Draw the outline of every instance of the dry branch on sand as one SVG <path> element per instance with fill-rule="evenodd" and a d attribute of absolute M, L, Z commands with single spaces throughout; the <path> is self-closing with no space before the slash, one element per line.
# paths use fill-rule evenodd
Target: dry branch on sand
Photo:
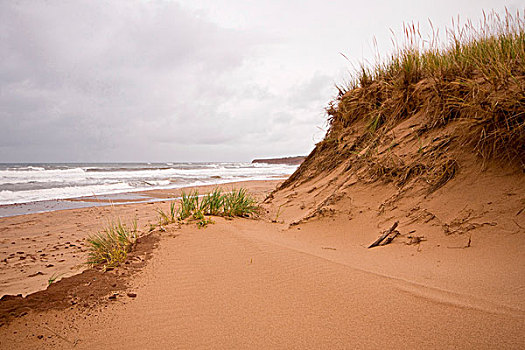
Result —
<path fill-rule="evenodd" d="M 391 243 L 395 237 L 396 237 L 401 233 L 395 229 L 397 228 L 397 227 L 399 223 L 397 220 L 390 228 L 382 233 L 378 239 L 371 244 L 368 248 L 372 248 L 377 246 L 384 245 Z"/>

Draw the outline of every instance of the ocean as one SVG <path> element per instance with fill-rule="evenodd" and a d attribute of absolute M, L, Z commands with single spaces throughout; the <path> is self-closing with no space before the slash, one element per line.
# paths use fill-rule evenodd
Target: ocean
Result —
<path fill-rule="evenodd" d="M 133 192 L 156 189 L 167 189 L 201 185 L 225 184 L 231 182 L 250 180 L 267 180 L 287 177 L 295 171 L 296 165 L 273 164 L 231 163 L 171 163 L 82 163 L 0 164 L 0 205 L 17 204 L 111 194 Z"/>

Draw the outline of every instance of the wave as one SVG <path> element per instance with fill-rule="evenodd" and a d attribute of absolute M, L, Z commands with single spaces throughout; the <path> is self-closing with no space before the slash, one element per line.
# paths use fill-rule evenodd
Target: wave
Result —
<path fill-rule="evenodd" d="M 42 167 L 30 166 L 26 166 L 28 167 L 15 168 L 16 170 L 35 171 L 45 171 L 46 169 Z"/>
<path fill-rule="evenodd" d="M 121 167 L 117 168 L 88 168 L 84 170 L 87 172 L 117 172 L 121 171 L 123 172 L 127 171 L 128 172 L 138 171 L 157 170 L 161 170 L 174 169 L 171 167 L 150 167 L 130 168 Z"/>
<path fill-rule="evenodd" d="M 262 180 L 288 176 L 295 170 L 297 166 L 242 163 L 176 163 L 172 166 L 167 166 L 167 163 L 151 164 L 140 163 L 130 164 L 113 164 L 57 165 L 58 164 L 46 165 L 0 166 L 0 204 L 11 204 L 45 200 L 74 198 L 84 196 L 108 194 L 146 190 L 225 183 L 243 180 Z"/>
<path fill-rule="evenodd" d="M 137 190 L 125 182 L 119 184 L 111 185 L 79 186 L 43 189 L 26 191 L 14 191 L 4 190 L 0 191 L 0 205 L 25 203 L 38 201 L 49 200 L 73 198 L 80 197 L 116 193 Z"/>

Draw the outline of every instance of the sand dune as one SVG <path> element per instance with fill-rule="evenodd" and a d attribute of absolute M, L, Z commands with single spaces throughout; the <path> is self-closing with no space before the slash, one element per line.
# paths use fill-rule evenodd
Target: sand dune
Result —
<path fill-rule="evenodd" d="M 359 255 L 343 262 L 332 255 L 340 250 L 323 249 L 317 242 L 307 243 L 295 237 L 281 237 L 282 225 L 242 219 L 233 222 L 218 219 L 216 224 L 204 230 L 188 227 L 173 231 L 171 236 L 164 237 L 145 269 L 132 280 L 130 289 L 138 295 L 131 299 L 123 293 L 113 302 L 109 301 L 93 310 L 75 308 L 29 315 L 1 328 L 3 348 L 22 346 L 70 348 L 74 342 L 77 348 L 223 348 L 449 348 L 461 345 L 466 348 L 519 348 L 525 345 L 523 338 L 525 312 L 522 308 L 508 306 L 462 290 L 440 290 L 435 281 L 425 275 L 424 257 L 412 271 L 413 279 L 402 278 L 400 274 L 385 273 L 380 265 L 402 263 L 403 258 L 389 251 L 376 258 L 379 264 L 367 265 L 368 271 L 353 265 Z M 481 266 L 471 274 L 482 273 Z M 307 229 L 307 235 L 317 233 Z M 417 281 L 427 278 L 429 283 Z M 459 277 L 452 273 L 451 280 Z"/>

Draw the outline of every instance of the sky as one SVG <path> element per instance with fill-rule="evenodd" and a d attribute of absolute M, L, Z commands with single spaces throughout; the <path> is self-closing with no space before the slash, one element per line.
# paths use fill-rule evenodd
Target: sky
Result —
<path fill-rule="evenodd" d="M 344 82 L 361 62 L 370 62 L 392 51 L 392 33 L 399 35 L 404 23 L 419 23 L 423 37 L 431 31 L 429 20 L 443 33 L 453 18 L 479 20 L 483 10 L 502 13 L 506 7 L 511 11 L 524 8 L 520 1 L 465 0 L 419 1 L 284 0 L 250 1 L 175 0 L 171 1 L 120 0 L 106 1 L 0 0 L 0 162 L 127 162 L 250 161 L 254 158 L 307 155 L 323 137 L 327 127 L 324 109 L 337 93 L 334 85 Z"/>

